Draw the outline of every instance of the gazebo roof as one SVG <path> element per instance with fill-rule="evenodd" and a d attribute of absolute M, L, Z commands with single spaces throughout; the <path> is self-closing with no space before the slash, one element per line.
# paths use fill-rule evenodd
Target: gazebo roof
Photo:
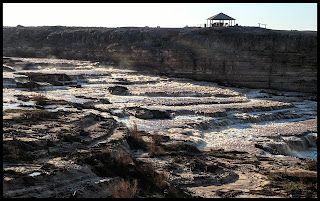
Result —
<path fill-rule="evenodd" d="M 223 13 L 219 13 L 219 14 L 213 16 L 207 19 L 208 20 L 235 20 L 235 19 Z"/>

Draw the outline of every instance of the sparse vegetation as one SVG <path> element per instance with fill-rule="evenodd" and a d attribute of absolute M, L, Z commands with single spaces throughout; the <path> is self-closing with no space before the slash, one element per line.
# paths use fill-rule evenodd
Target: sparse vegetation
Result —
<path fill-rule="evenodd" d="M 17 143 L 4 143 L 3 146 L 3 159 L 4 161 L 17 162 L 26 161 L 30 161 L 30 157 L 27 156 L 25 152 L 26 151 L 21 150 Z"/>
<path fill-rule="evenodd" d="M 122 163 L 127 165 L 130 164 L 134 163 L 133 158 L 129 155 L 131 154 L 129 154 L 124 151 L 120 149 L 120 150 L 117 151 L 117 160 L 121 161 Z"/>
<path fill-rule="evenodd" d="M 161 143 L 163 139 L 163 136 L 158 134 L 159 133 L 154 133 L 156 134 L 151 135 L 151 137 L 155 145 L 159 146 Z"/>
<path fill-rule="evenodd" d="M 119 154 L 115 157 L 111 156 L 111 150 L 107 149 L 104 149 L 97 152 L 92 152 L 87 155 L 77 156 L 77 161 L 81 163 L 90 164 L 93 168 L 93 172 L 100 176 L 116 177 L 117 176 L 124 178 L 115 189 L 115 197 L 119 197 L 122 191 L 125 197 L 132 197 L 136 192 L 137 187 L 144 192 L 163 192 L 164 189 L 168 188 L 167 177 L 164 172 L 157 173 L 151 164 L 140 161 L 126 153 L 122 150 L 116 152 Z M 135 180 L 137 180 L 137 184 L 135 184 Z"/>
<path fill-rule="evenodd" d="M 69 105 L 67 104 L 74 106 L 72 105 L 76 105 L 76 103 L 68 102 L 70 101 L 60 100 L 56 100 L 50 99 L 44 94 L 37 94 L 33 96 L 32 95 L 31 100 L 33 100 L 35 103 L 35 105 L 42 106 L 58 104 L 61 105 Z M 79 105 L 81 105 L 80 103 Z M 83 103 L 82 105 L 84 105 Z"/>
<path fill-rule="evenodd" d="M 127 134 L 126 139 L 130 147 L 130 148 L 134 149 L 138 149 L 147 150 L 148 148 L 147 144 L 142 138 L 143 131 L 138 131 L 136 122 L 133 126 L 133 128 L 129 129 L 128 130 Z"/>
<path fill-rule="evenodd" d="M 149 154 L 152 156 L 159 155 L 165 155 L 166 152 L 165 151 L 161 146 L 157 145 L 153 142 L 149 142 L 148 145 Z"/>
<path fill-rule="evenodd" d="M 128 134 L 126 137 L 126 139 L 129 145 L 132 149 L 141 149 L 147 151 L 149 151 L 149 154 L 152 156 L 159 155 L 163 155 L 165 154 L 165 150 L 160 145 L 162 141 L 162 136 L 158 134 L 151 135 L 151 137 L 152 141 L 146 141 L 142 138 L 142 134 L 144 134 L 144 132 L 140 131 L 138 131 L 137 126 L 138 125 L 134 124 L 132 129 L 128 129 Z"/>
<path fill-rule="evenodd" d="M 162 146 L 161 145 L 162 139 L 163 141 L 163 136 L 158 134 L 159 133 L 156 133 L 152 135 L 151 136 L 152 141 L 150 142 L 148 142 L 148 149 L 151 156 L 162 155 L 164 155 L 166 153 Z"/>
<path fill-rule="evenodd" d="M 33 110 L 13 109 L 6 109 L 8 110 L 4 110 L 4 114 L 7 115 L 12 116 L 10 120 L 16 123 L 20 123 L 23 125 L 31 126 L 32 125 L 39 124 L 40 121 L 53 120 L 59 118 L 59 116 L 64 112 L 51 112 L 46 110 L 40 109 Z M 10 114 L 10 113 L 14 113 L 15 114 Z"/>
<path fill-rule="evenodd" d="M 265 193 L 272 194 L 277 194 L 284 197 L 293 198 L 309 198 L 316 197 L 317 191 L 317 172 L 311 171 L 299 170 L 297 171 L 273 171 L 275 172 L 267 171 L 265 173 L 271 182 L 271 183 L 265 186 L 264 189 Z M 271 193 L 270 189 L 274 189 Z M 276 191 L 277 189 L 283 191 Z M 267 192 L 266 188 L 269 188 Z"/>
<path fill-rule="evenodd" d="M 114 186 L 114 197 L 117 198 L 133 198 L 138 190 L 137 185 L 138 184 L 137 179 L 134 179 L 133 182 L 128 181 L 130 180 L 125 180 L 122 178 L 118 185 Z"/>
<path fill-rule="evenodd" d="M 307 160 L 305 163 L 305 168 L 306 170 L 317 171 L 317 161 L 313 160 Z"/>
<path fill-rule="evenodd" d="M 161 173 L 157 173 L 154 178 L 153 180 L 155 185 L 160 189 L 164 189 L 168 188 L 168 184 L 167 179 L 168 181 L 168 175 L 164 172 L 159 172 Z"/>
<path fill-rule="evenodd" d="M 29 80 L 51 90 L 35 93 L 26 90 L 26 86 L 21 89 L 13 89 L 14 83 L 11 77 L 7 77 L 5 92 L 4 108 L 16 108 L 20 103 L 19 109 L 4 109 L 3 121 L 4 197 L 30 197 L 34 196 L 51 197 L 149 198 L 202 197 L 261 197 L 276 196 L 304 198 L 316 197 L 317 187 L 317 161 L 302 159 L 288 160 L 284 158 L 261 155 L 246 140 L 250 139 L 252 143 L 279 142 L 281 135 L 285 140 L 287 136 L 295 140 L 296 133 L 308 133 L 316 130 L 316 120 L 284 124 L 262 125 L 246 125 L 242 128 L 242 123 L 257 117 L 271 122 L 281 120 L 285 116 L 296 118 L 308 114 L 316 115 L 316 110 L 311 108 L 317 104 L 310 101 L 306 107 L 293 108 L 294 96 L 288 99 L 292 107 L 285 110 L 265 112 L 264 108 L 273 109 L 282 109 L 281 105 L 288 104 L 285 97 L 277 97 L 280 101 L 266 100 L 253 100 L 257 90 L 241 89 L 229 89 L 208 83 L 194 82 L 189 80 L 141 75 L 132 71 L 127 75 L 125 71 L 109 68 L 109 63 L 95 72 L 91 71 L 96 68 L 94 64 L 82 61 L 54 61 L 42 60 L 34 58 L 26 58 L 18 63 L 17 70 L 29 66 L 18 80 L 25 84 L 28 75 Z M 126 79 L 131 81 L 128 86 L 134 96 L 130 97 L 118 97 L 105 94 L 107 87 L 116 84 L 127 85 Z M 33 67 L 43 66 L 49 69 L 53 67 L 64 69 L 67 74 L 48 74 L 39 67 L 39 71 Z M 85 79 L 89 82 L 81 89 L 69 88 L 78 79 L 80 84 Z M 241 99 L 247 94 L 248 102 L 224 104 L 228 101 Z M 67 101 L 54 99 L 59 98 L 64 99 L 63 94 L 69 93 Z M 69 68 L 77 70 L 69 77 Z M 137 124 L 127 127 L 137 118 Z M 239 93 L 231 98 L 232 91 Z M 55 87 L 61 82 L 64 87 Z M 229 130 L 223 135 L 219 135 L 225 132 L 225 127 Z M 213 94 L 225 94 L 218 97 Z M 51 113 L 47 110 L 59 110 Z M 212 130 L 205 131 L 209 126 Z M 91 73 L 86 73 L 87 68 Z M 145 87 L 151 85 L 155 87 Z"/>
<path fill-rule="evenodd" d="M 4 161 L 16 162 L 17 163 L 26 162 L 26 161 L 30 162 L 33 160 L 33 156 L 28 152 L 31 152 L 39 149 L 43 149 L 45 147 L 41 146 L 35 142 L 25 142 L 16 138 L 14 134 L 11 141 L 7 141 L 3 142 L 3 156 Z"/>
<path fill-rule="evenodd" d="M 34 95 L 32 98 L 32 99 L 35 103 L 37 105 L 44 106 L 48 104 L 49 99 L 43 94 L 36 94 L 38 95 Z"/>
<path fill-rule="evenodd" d="M 56 112 L 51 112 L 44 110 L 16 110 L 19 114 L 20 112 L 20 116 L 16 117 L 13 117 L 13 121 L 14 120 L 17 122 L 25 122 L 25 123 L 29 122 L 37 123 L 37 121 L 45 120 L 49 119 L 53 119 L 57 118 L 59 114 Z"/>

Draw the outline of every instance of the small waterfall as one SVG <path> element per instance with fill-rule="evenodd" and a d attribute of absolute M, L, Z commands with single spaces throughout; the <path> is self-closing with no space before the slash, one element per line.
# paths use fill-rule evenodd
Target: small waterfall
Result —
<path fill-rule="evenodd" d="M 309 147 L 317 147 L 317 134 L 310 132 L 312 133 L 310 133 L 307 135 L 302 137 L 305 139 L 306 143 Z"/>
<path fill-rule="evenodd" d="M 302 151 L 303 151 L 311 147 L 317 147 L 316 140 L 317 142 L 317 135 L 313 133 L 310 133 L 306 135 L 301 137 L 292 137 L 284 138 L 285 142 L 287 143 L 291 150 Z"/>
<path fill-rule="evenodd" d="M 302 158 L 311 158 L 317 160 L 317 134 L 315 133 L 310 133 L 301 137 L 293 136 L 289 136 L 281 137 L 281 141 L 278 141 L 271 143 L 260 145 L 262 144 L 255 144 L 255 147 L 263 150 L 275 155 L 281 155 L 292 156 Z"/>

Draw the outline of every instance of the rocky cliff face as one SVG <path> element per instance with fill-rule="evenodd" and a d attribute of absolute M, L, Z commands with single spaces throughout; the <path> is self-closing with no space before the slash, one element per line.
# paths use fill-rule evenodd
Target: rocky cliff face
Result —
<path fill-rule="evenodd" d="M 140 69 L 160 74 L 192 78 L 198 80 L 213 81 L 222 84 L 255 88 L 260 88 L 317 93 L 317 32 L 283 31 L 268 30 L 260 28 L 248 27 L 186 28 L 163 28 L 159 29 L 153 28 L 108 28 L 64 27 L 57 26 L 53 27 L 3 27 L 3 56 L 35 57 L 50 57 L 70 59 L 78 59 L 97 60 L 101 62 L 111 62 L 122 67 Z"/>

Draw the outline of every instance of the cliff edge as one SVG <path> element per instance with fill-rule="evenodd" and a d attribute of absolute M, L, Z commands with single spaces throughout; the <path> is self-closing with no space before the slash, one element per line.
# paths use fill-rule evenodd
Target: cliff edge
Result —
<path fill-rule="evenodd" d="M 74 27 L 55 26 L 51 27 L 3 27 L 3 56 L 32 57 L 49 57 L 69 59 L 79 59 L 94 60 L 106 63 L 110 62 L 121 67 L 138 69 L 160 74 L 181 77 L 186 77 L 198 80 L 211 81 L 226 85 L 253 88 L 260 88 L 313 93 L 317 93 L 317 32 L 299 31 L 286 31 L 272 30 L 254 27 L 222 27 L 200 28 L 142 28 L 134 27 L 120 28 Z"/>

